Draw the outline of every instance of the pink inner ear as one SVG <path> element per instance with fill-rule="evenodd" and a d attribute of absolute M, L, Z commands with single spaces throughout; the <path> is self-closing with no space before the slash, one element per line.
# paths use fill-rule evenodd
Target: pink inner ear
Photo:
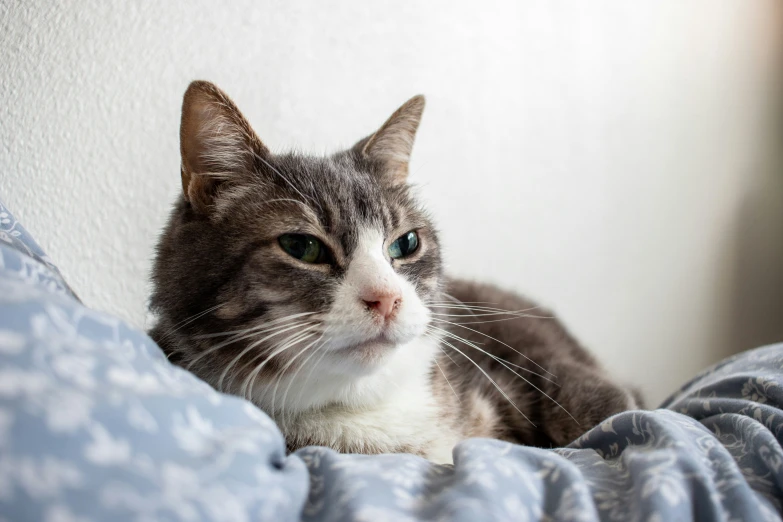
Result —
<path fill-rule="evenodd" d="M 238 120 L 241 115 L 212 101 L 197 98 L 190 108 L 190 114 L 187 122 L 183 121 L 182 151 L 184 163 L 190 167 L 192 173 L 201 174 L 208 174 L 218 177 L 229 178 L 231 173 L 236 173 L 249 167 L 249 158 L 252 154 L 251 138 Z"/>
<path fill-rule="evenodd" d="M 243 116 L 228 96 L 211 83 L 198 81 L 191 84 L 185 94 L 183 101 L 180 140 L 182 163 L 182 182 L 184 195 L 197 209 L 206 210 L 212 205 L 220 184 L 237 178 L 251 170 L 255 155 L 268 155 L 266 147 L 260 142 Z"/>
<path fill-rule="evenodd" d="M 408 167 L 415 137 L 421 118 L 425 104 L 423 96 L 419 95 L 412 98 L 404 104 L 382 125 L 380 129 L 369 138 L 362 149 L 362 153 L 367 157 L 383 165 L 383 174 L 385 179 L 394 185 L 404 183 L 408 175 Z"/>

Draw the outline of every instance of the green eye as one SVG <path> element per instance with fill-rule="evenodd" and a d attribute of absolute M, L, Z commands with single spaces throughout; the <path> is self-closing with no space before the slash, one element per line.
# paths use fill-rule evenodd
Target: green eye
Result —
<path fill-rule="evenodd" d="M 327 249 L 318 239 L 310 235 L 300 234 L 283 234 L 278 239 L 281 248 L 287 253 L 293 257 L 307 263 L 315 264 L 319 264 L 327 262 Z"/>
<path fill-rule="evenodd" d="M 392 259 L 397 259 L 406 257 L 412 254 L 417 250 L 419 241 L 417 233 L 414 231 L 410 231 L 397 239 L 390 245 L 388 250 L 389 254 Z"/>

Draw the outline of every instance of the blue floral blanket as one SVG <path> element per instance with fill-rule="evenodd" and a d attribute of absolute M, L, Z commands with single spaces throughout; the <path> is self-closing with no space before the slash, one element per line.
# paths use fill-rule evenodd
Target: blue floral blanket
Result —
<path fill-rule="evenodd" d="M 542 450 L 491 440 L 467 440 L 454 449 L 454 466 L 439 466 L 412 455 L 345 456 L 325 448 L 307 448 L 287 456 L 280 432 L 265 414 L 246 401 L 218 393 L 192 375 L 169 364 L 162 352 L 147 336 L 117 318 L 83 307 L 51 262 L 4 206 L 0 205 L 0 521 L 74 521 L 107 520 L 338 521 L 497 520 L 522 521 L 555 520 L 573 521 L 780 520 L 783 500 L 783 345 L 765 347 L 728 359 L 693 379 L 655 411 L 629 411 L 606 420 L 565 449 Z"/>

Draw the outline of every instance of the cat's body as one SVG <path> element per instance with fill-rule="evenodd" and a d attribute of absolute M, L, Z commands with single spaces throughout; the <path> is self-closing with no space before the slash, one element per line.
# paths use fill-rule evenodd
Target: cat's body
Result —
<path fill-rule="evenodd" d="M 175 362 L 191 370 L 217 388 L 250 398 L 278 422 L 291 450 L 312 444 L 358 453 L 408 452 L 449 463 L 454 443 L 476 435 L 541 446 L 564 445 L 607 416 L 637 406 L 632 394 L 615 384 L 554 318 L 519 296 L 488 286 L 444 278 L 437 235 L 427 214 L 414 201 L 406 181 L 408 160 L 424 102 L 418 96 L 399 109 L 377 132 L 346 151 L 324 158 L 271 154 L 254 134 L 231 101 L 213 85 L 196 81 L 186 93 L 182 120 L 183 198 L 177 203 L 157 249 L 152 304 L 160 319 L 151 334 Z"/>

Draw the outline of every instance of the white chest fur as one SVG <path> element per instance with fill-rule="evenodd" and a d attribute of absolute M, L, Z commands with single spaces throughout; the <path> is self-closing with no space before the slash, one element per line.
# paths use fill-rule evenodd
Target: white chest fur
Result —
<path fill-rule="evenodd" d="M 374 373 L 356 378 L 348 375 L 318 373 L 305 381 L 298 381 L 296 397 L 286 401 L 285 406 L 276 411 L 275 417 L 288 438 L 364 453 L 379 453 L 409 451 L 423 455 L 438 463 L 451 463 L 451 448 L 461 437 L 449 427 L 448 413 L 433 394 L 431 378 L 436 342 L 430 338 L 420 337 L 411 342 L 397 347 Z"/>

